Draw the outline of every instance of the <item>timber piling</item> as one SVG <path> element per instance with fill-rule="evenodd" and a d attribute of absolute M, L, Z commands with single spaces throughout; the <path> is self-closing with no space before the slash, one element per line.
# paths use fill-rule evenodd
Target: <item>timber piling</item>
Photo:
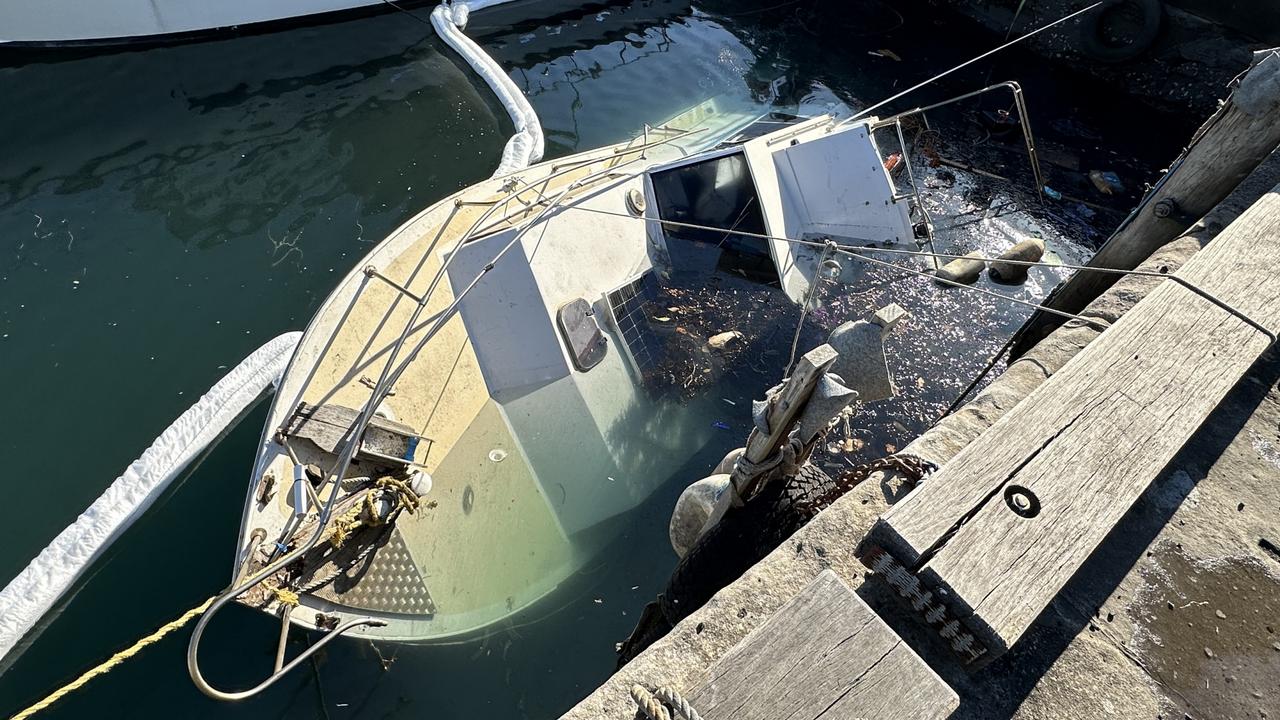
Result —
<path fill-rule="evenodd" d="M 1160 247 L 1184 233 L 1220 203 L 1280 145 L 1280 48 L 1256 53 L 1253 65 L 1238 81 L 1230 96 L 1194 135 L 1187 148 L 1089 262 L 1087 266 L 1131 270 Z M 1049 308 L 1074 314 L 1118 279 L 1117 275 L 1081 272 L 1064 283 L 1043 303 Z M 1060 317 L 1039 310 L 1025 326 L 1010 355 L 1017 358 L 1061 322 Z"/>

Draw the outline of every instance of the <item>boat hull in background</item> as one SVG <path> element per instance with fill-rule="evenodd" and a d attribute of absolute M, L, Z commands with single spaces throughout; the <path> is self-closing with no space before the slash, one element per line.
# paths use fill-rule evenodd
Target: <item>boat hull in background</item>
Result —
<path fill-rule="evenodd" d="M 194 0 L 97 0 L 91 3 L 80 0 L 0 0 L 0 47 L 86 47 L 137 44 L 166 44 L 197 40 L 225 34 L 266 32 L 300 25 L 339 21 L 361 15 L 417 8 L 423 13 L 436 3 L 426 0 L 222 0 L 213 3 Z M 608 3 L 584 3 L 571 0 L 512 0 L 500 3 L 477 4 L 480 24 L 489 29 L 534 17 L 543 18 L 589 6 L 603 6 Z"/>

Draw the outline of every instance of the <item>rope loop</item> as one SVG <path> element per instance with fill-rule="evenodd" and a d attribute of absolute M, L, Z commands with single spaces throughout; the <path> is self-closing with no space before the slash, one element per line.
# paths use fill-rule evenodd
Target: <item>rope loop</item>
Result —
<path fill-rule="evenodd" d="M 690 720 L 702 720 L 701 716 L 695 710 L 675 689 L 668 686 L 660 686 L 651 692 L 643 686 L 638 684 L 633 684 L 630 690 L 631 696 L 643 714 L 650 720 L 672 720 L 674 710 L 675 716 Z"/>
<path fill-rule="evenodd" d="M 375 486 L 382 489 L 389 489 L 394 491 L 399 502 L 408 512 L 413 513 L 420 505 L 420 499 L 416 492 L 403 480 L 389 476 L 383 476 L 376 481 Z"/>
<path fill-rule="evenodd" d="M 650 691 L 638 684 L 633 684 L 630 689 L 631 696 L 638 707 L 648 720 L 671 720 L 670 712 Z"/>
<path fill-rule="evenodd" d="M 702 720 L 701 716 L 695 710 L 677 691 L 668 686 L 662 686 L 656 689 L 655 694 L 662 701 L 673 709 L 686 720 Z"/>
<path fill-rule="evenodd" d="M 777 477 L 791 477 L 799 471 L 799 458 L 805 449 L 797 437 L 792 436 L 787 442 L 782 444 L 779 449 L 760 462 L 752 462 L 743 456 L 737 460 L 736 466 L 741 469 L 747 480 L 743 487 L 758 489 Z"/>

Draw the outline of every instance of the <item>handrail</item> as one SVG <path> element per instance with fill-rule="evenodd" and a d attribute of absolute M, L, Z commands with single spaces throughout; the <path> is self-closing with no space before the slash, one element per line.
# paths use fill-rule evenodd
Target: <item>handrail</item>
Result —
<path fill-rule="evenodd" d="M 318 543 L 336 505 L 342 477 L 351 464 L 360 438 L 371 420 L 376 409 L 421 350 L 456 312 L 462 300 L 531 227 L 553 210 L 569 193 L 587 183 L 611 173 L 618 165 L 588 175 L 571 183 L 553 200 L 517 231 L 516 235 L 491 259 L 461 293 L 438 315 L 434 323 L 401 364 L 392 371 L 400 352 L 413 332 L 418 320 L 458 252 L 482 223 L 513 197 L 536 185 L 597 162 L 617 160 L 621 156 L 673 141 L 704 129 L 700 127 L 663 140 L 625 148 L 586 163 L 531 180 L 512 185 L 504 199 L 486 210 L 456 241 L 425 292 L 416 303 L 416 308 L 392 348 L 367 401 L 356 420 L 343 436 L 344 448 L 326 478 L 334 487 L 320 511 L 315 530 L 306 542 L 268 564 L 239 585 L 233 584 L 218 595 L 196 624 L 187 651 L 188 671 L 195 685 L 207 695 L 216 699 L 231 701 L 248 698 L 267 688 L 329 642 L 352 629 L 363 626 L 378 627 L 387 624 L 372 617 L 354 618 L 340 625 L 289 663 L 275 670 L 266 680 L 250 689 L 230 692 L 217 689 L 205 680 L 199 668 L 198 653 L 200 641 L 209 622 L 227 604 L 296 561 Z"/>
<path fill-rule="evenodd" d="M 942 101 L 925 106 L 911 109 L 878 121 L 872 124 L 872 130 L 900 122 L 903 118 L 914 115 L 920 115 L 933 110 L 1004 88 L 1011 90 L 1019 116 L 1019 120 L 1036 184 L 1037 193 L 1043 204 L 1044 192 L 1043 175 L 1022 88 L 1017 81 L 1004 81 Z"/>
<path fill-rule="evenodd" d="M 193 633 L 192 644 L 189 648 L 188 657 L 188 669 L 193 681 L 199 689 L 207 695 L 216 699 L 227 701 L 236 701 L 246 699 L 255 695 L 269 687 L 319 650 L 348 631 L 359 626 L 384 626 L 386 622 L 367 617 L 352 619 L 340 625 L 293 660 L 271 674 L 266 680 L 247 690 L 229 692 L 219 690 L 211 686 L 203 677 L 199 669 L 197 655 L 193 651 L 198 643 L 199 634 L 202 633 L 205 619 L 209 617 L 211 612 L 206 612 Z M 211 605 L 210 611 L 215 608 Z"/>
<path fill-rule="evenodd" d="M 1280 343 L 1280 336 L 1262 323 L 1203 288 L 1175 273 L 1038 261 L 1029 261 L 983 257 L 984 262 L 1000 262 L 1023 267 L 1040 267 L 1125 276 L 1153 277 L 1170 280 L 1217 306 L 1267 337 L 1271 344 Z M 953 260 L 973 257 L 951 253 L 915 251 L 881 247 L 865 247 L 851 248 L 842 246 L 836 251 L 869 263 L 900 269 L 918 275 L 930 277 L 944 284 L 968 291 L 991 296 L 1094 326 L 1105 331 L 1110 324 L 1099 319 L 1059 310 L 985 289 L 939 278 L 934 275 L 896 264 L 869 258 L 867 254 L 885 254 L 935 258 Z M 574 210 L 646 222 L 781 242 L 816 248 L 826 248 L 826 241 L 800 239 L 783 236 L 642 216 L 594 208 L 574 206 Z M 876 242 L 869 238 L 844 237 L 845 241 Z"/>

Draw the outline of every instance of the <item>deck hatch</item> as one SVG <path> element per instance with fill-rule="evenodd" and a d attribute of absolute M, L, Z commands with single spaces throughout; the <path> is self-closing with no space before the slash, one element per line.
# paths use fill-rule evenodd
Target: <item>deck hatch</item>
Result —
<path fill-rule="evenodd" d="M 608 349 L 607 339 L 596 321 L 593 308 L 585 299 L 578 298 L 562 306 L 557 313 L 557 325 L 570 351 L 570 355 L 574 365 L 579 371 L 586 372 L 598 365 L 604 358 Z"/>

